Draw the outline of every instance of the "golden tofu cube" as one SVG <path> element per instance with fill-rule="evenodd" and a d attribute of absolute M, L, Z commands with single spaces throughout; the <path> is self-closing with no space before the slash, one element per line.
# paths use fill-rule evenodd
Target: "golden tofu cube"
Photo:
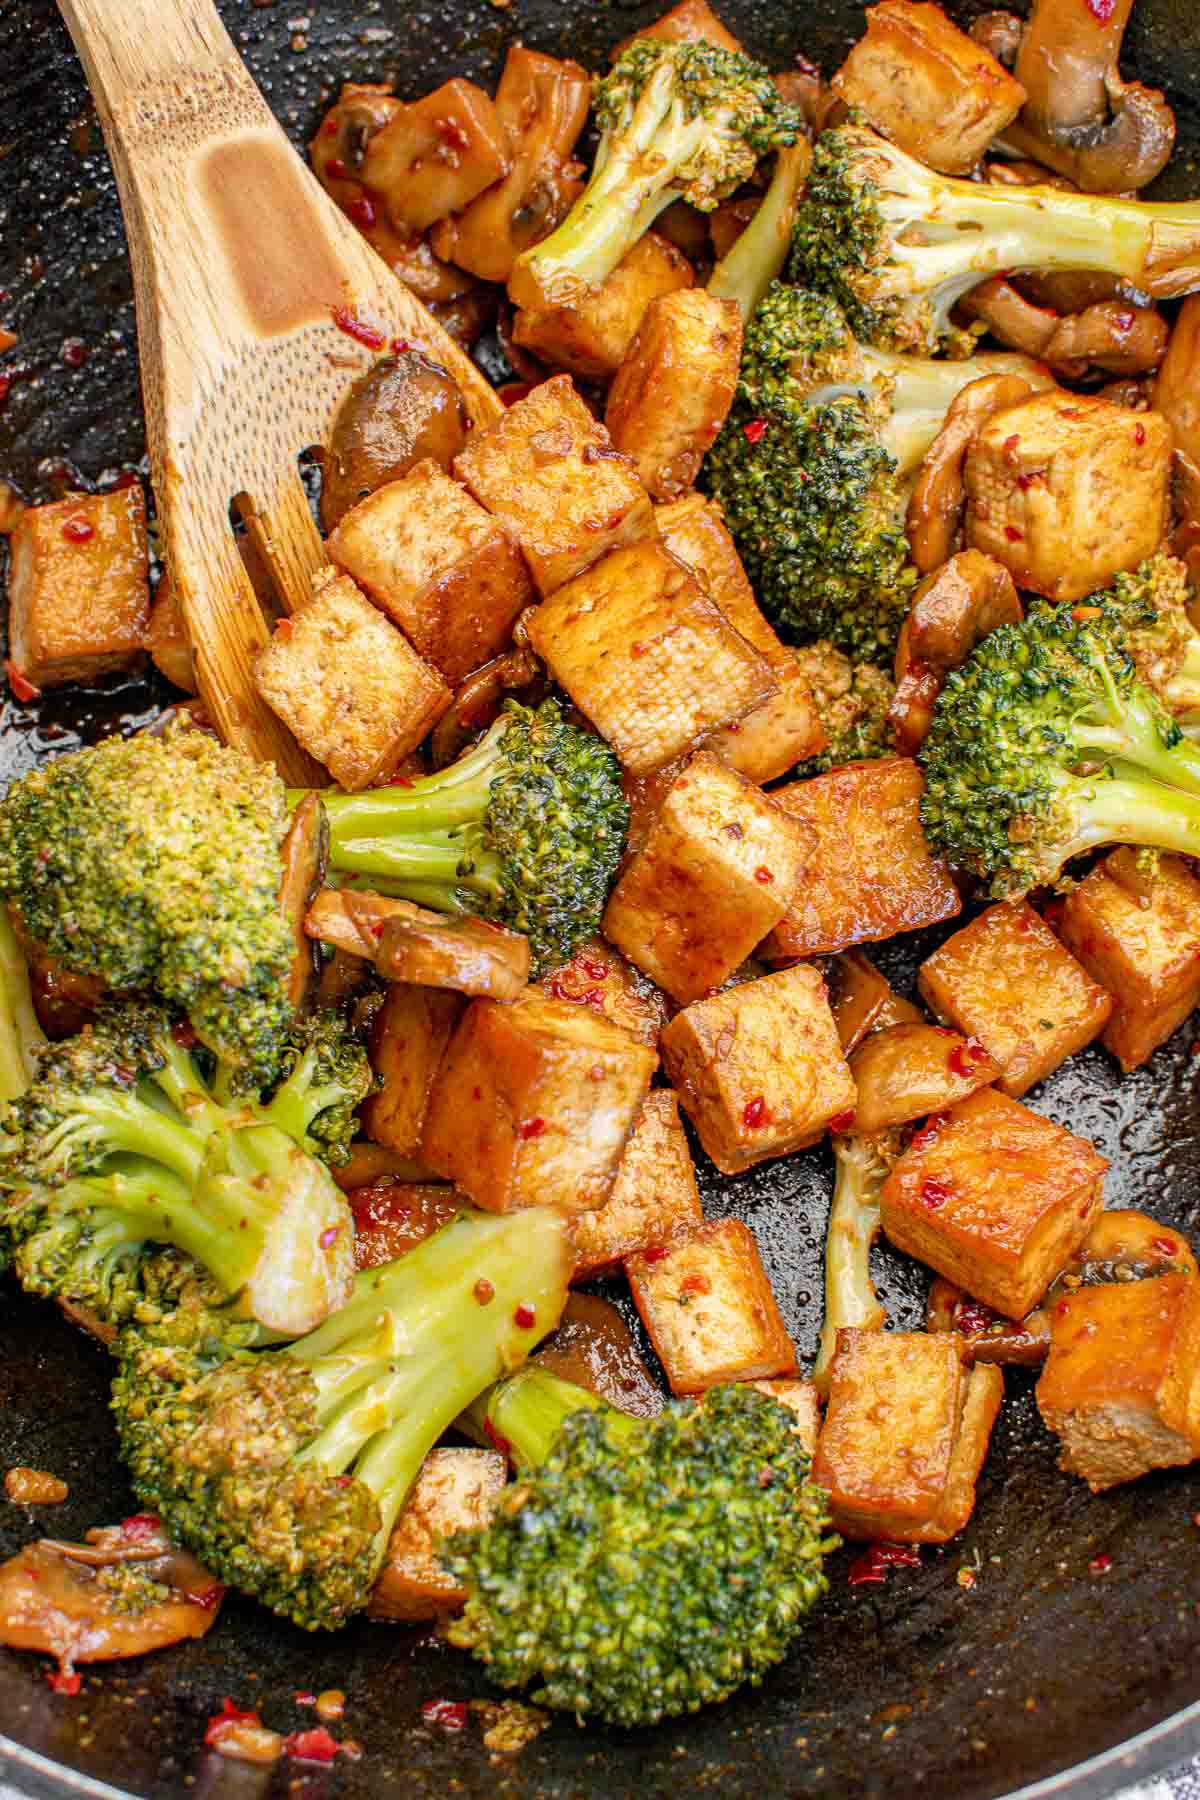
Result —
<path fill-rule="evenodd" d="M 1172 448 L 1171 427 L 1159 413 L 1133 411 L 1105 399 L 1054 389 L 990 417 L 967 451 L 964 476 L 967 498 L 965 541 L 1007 567 L 1017 587 L 1057 600 L 1075 600 L 1104 587 L 1116 572 L 1132 569 L 1159 549 L 1167 526 Z"/>
<path fill-rule="evenodd" d="M 793 1428 L 811 1457 L 815 1451 L 821 1424 L 821 1410 L 818 1392 L 814 1382 L 798 1379 L 756 1379 L 746 1384 L 775 1400 L 795 1415 L 795 1424 Z"/>
<path fill-rule="evenodd" d="M 744 54 L 744 47 L 727 29 L 705 0 L 679 0 L 678 4 L 625 42 L 632 42 L 641 36 L 676 42 L 704 42 L 726 51 Z"/>
<path fill-rule="evenodd" d="M 1112 1010 L 1112 1000 L 1026 902 L 993 905 L 948 939 L 921 965 L 917 981 L 924 1000 L 938 1017 L 984 1047 L 1000 1069 L 997 1086 L 1016 1099 L 1101 1033 Z"/>
<path fill-rule="evenodd" d="M 491 427 L 473 432 L 466 447 L 454 460 L 454 472 L 481 504 L 504 524 L 519 544 L 539 593 L 549 596 L 608 552 L 655 535 L 651 501 L 630 462 L 612 449 L 607 429 L 594 419 L 565 374 L 546 381 L 508 409 Z"/>
<path fill-rule="evenodd" d="M 654 1048 L 668 1015 L 668 1002 L 660 990 L 599 937 L 586 941 L 568 962 L 538 982 L 538 988 L 552 998 L 593 1007 L 612 1023 L 622 1027 L 643 1043 Z"/>
<path fill-rule="evenodd" d="M 30 683 L 39 688 L 89 680 L 139 661 L 145 646 L 150 613 L 148 545 L 144 494 L 138 485 L 102 494 L 73 494 L 56 503 L 23 508 L 9 538 L 8 617 L 10 665 Z"/>
<path fill-rule="evenodd" d="M 254 680 L 264 700 L 343 789 L 354 791 L 384 780 L 420 742 L 451 702 L 451 692 L 438 674 L 410 646 L 404 637 L 360 592 L 352 580 L 328 567 L 315 577 L 313 597 L 290 618 L 281 619 L 254 663 Z"/>
<path fill-rule="evenodd" d="M 164 571 L 155 590 L 145 637 L 145 645 L 155 666 L 173 685 L 190 694 L 197 692 L 194 658 L 185 620 L 168 572 Z"/>
<path fill-rule="evenodd" d="M 842 1053 L 821 973 L 812 965 L 799 965 L 745 982 L 687 1007 L 665 1028 L 660 1040 L 664 1068 L 713 1163 L 727 1175 L 815 1143 L 829 1128 L 848 1130 L 856 1105 L 856 1087 Z"/>
<path fill-rule="evenodd" d="M 456 77 L 414 102 L 404 105 L 367 142 L 361 170 L 363 185 L 383 196 L 391 223 L 404 235 L 421 234 L 447 215 L 461 211 L 509 170 L 510 158 L 507 134 L 490 96 L 472 82 Z"/>
<path fill-rule="evenodd" d="M 699 1225 L 687 1238 L 632 1255 L 625 1265 L 634 1301 L 674 1394 L 694 1394 L 717 1385 L 760 1377 L 793 1376 L 797 1370 L 796 1354 L 774 1298 L 753 1233 L 742 1221 L 726 1219 Z"/>
<path fill-rule="evenodd" d="M 770 935 L 764 954 L 778 960 L 832 953 L 860 943 L 883 940 L 952 918 L 961 911 L 961 900 L 944 861 L 932 854 L 918 817 L 922 778 L 914 760 L 897 758 L 851 764 L 773 792 L 774 799 L 815 833 L 815 844 L 800 891 L 787 918 Z"/>
<path fill-rule="evenodd" d="M 996 58 L 948 19 L 940 6 L 908 0 L 884 0 L 867 10 L 867 34 L 856 42 L 831 84 L 845 104 L 859 109 L 879 132 L 932 168 L 953 175 L 968 175 L 996 136 L 1014 119 L 1025 101 L 1025 91 Z"/>
<path fill-rule="evenodd" d="M 1151 1279 L 1085 1287 L 1059 1301 L 1051 1313 L 1051 1348 L 1035 1394 L 1043 1421 L 1063 1441 L 1059 1467 L 1086 1480 L 1094 1493 L 1137 1478 L 1152 1469 L 1188 1464 L 1200 1455 L 1200 1280 L 1187 1274 L 1167 1274 Z"/>
<path fill-rule="evenodd" d="M 643 311 L 608 393 L 605 418 L 615 447 L 631 458 L 645 486 L 657 501 L 676 500 L 692 487 L 704 457 L 724 423 L 734 397 L 741 354 L 742 316 L 736 301 L 719 299 L 698 288 L 653 297 Z"/>
<path fill-rule="evenodd" d="M 546 362 L 583 379 L 607 380 L 619 369 L 629 352 L 649 307 L 680 290 L 690 289 L 695 276 L 684 254 L 657 232 L 651 231 L 642 236 L 602 283 L 585 288 L 567 304 L 518 309 L 511 328 L 514 342 Z M 614 440 L 617 449 L 633 454 Z"/>
<path fill-rule="evenodd" d="M 1063 940 L 1087 971 L 1112 994 L 1114 1005 L 1102 1041 L 1127 1072 L 1143 1064 L 1200 1002 L 1200 882 L 1182 858 L 1163 854 L 1148 894 L 1138 884 L 1134 852 L 1123 848 L 1106 857 L 1068 897 L 1060 920 Z"/>
<path fill-rule="evenodd" d="M 701 1201 L 676 1095 L 665 1088 L 648 1093 L 621 1159 L 609 1198 L 601 1208 L 579 1215 L 572 1223 L 575 1259 L 573 1280 L 584 1280 L 609 1269 L 636 1252 L 667 1244 L 702 1223 Z"/>
<path fill-rule="evenodd" d="M 432 460 L 424 460 L 398 481 L 387 483 L 347 512 L 326 543 L 331 560 L 350 575 L 398 626 L 419 654 L 426 658 L 453 687 L 497 653 L 509 639 L 514 619 L 534 595 L 522 556 L 506 530 Z"/>
<path fill-rule="evenodd" d="M 789 908 L 811 851 L 808 833 L 769 798 L 709 752 L 701 750 L 687 764 L 670 787 L 643 846 L 631 857 L 610 897 L 602 922 L 603 933 L 639 968 L 683 1006 L 722 984 L 748 957 Z"/>
<path fill-rule="evenodd" d="M 976 1485 L 1003 1395 L 1003 1372 L 991 1366 L 964 1367 L 961 1343 L 954 1337 L 842 1328 L 831 1367 L 829 1400 L 813 1463 L 813 1480 L 829 1491 L 834 1527 L 847 1538 L 941 1543 L 963 1530 L 973 1511 Z"/>
<path fill-rule="evenodd" d="M 367 1609 L 371 1618 L 410 1622 L 433 1620 L 459 1611 L 468 1597 L 442 1565 L 439 1552 L 444 1540 L 458 1532 L 483 1529 L 491 1522 L 507 1480 L 507 1459 L 499 1451 L 474 1448 L 436 1448 L 428 1453 L 389 1540 L 386 1556 Z"/>
<path fill-rule="evenodd" d="M 932 1115 L 890 1172 L 881 1192 L 881 1227 L 892 1242 L 998 1312 L 1017 1320 L 1025 1317 L 1084 1240 L 1102 1200 L 1107 1161 L 1090 1143 L 991 1089 L 983 1089 L 944 1113 Z"/>
<path fill-rule="evenodd" d="M 550 1205 L 575 1215 L 602 1206 L 608 1199 L 625 1146 L 639 1114 L 658 1060 L 653 1051 L 587 1007 L 550 998 L 534 988 L 510 1005 L 482 999 L 470 1004 L 439 1070 L 425 1122 L 422 1153 L 430 1169 L 457 1184 L 483 1209 L 501 1214 L 527 1206 Z"/>
<path fill-rule="evenodd" d="M 995 1080 L 999 1068 L 981 1044 L 922 1021 L 909 1021 L 882 1027 L 871 1032 L 848 1059 L 857 1092 L 854 1131 L 867 1137 L 952 1106 Z"/>
<path fill-rule="evenodd" d="M 655 541 L 615 551 L 558 591 L 529 617 L 529 641 L 560 683 L 633 774 L 648 774 L 681 755 L 715 727 L 743 716 L 777 688 L 766 660 L 729 624 L 716 604 L 704 593 L 693 575 Z"/>
<path fill-rule="evenodd" d="M 435 1077 L 465 1006 L 459 994 L 396 982 L 390 984 L 372 1025 L 369 1056 L 379 1082 L 378 1090 L 367 1098 L 361 1112 L 362 1129 L 369 1138 L 406 1156 L 415 1156 L 420 1148 L 422 1131 Z"/>

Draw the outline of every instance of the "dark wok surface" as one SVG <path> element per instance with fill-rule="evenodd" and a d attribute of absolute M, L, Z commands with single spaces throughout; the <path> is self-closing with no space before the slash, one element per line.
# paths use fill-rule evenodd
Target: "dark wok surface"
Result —
<path fill-rule="evenodd" d="M 1191 1662 L 1200 1640 L 1200 1468 L 1150 1479 L 1098 1499 L 1058 1473 L 1025 1376 L 1013 1374 L 969 1531 L 883 1588 L 849 1587 L 845 1551 L 832 1564 L 832 1593 L 792 1660 L 763 1688 L 701 1718 L 640 1735 L 583 1731 L 561 1719 L 515 1762 L 490 1761 L 475 1720 L 457 1737 L 421 1727 L 422 1701 L 487 1695 L 474 1666 L 417 1631 L 362 1625 L 330 1638 L 309 1638 L 233 1598 L 207 1641 L 89 1673 L 77 1700 L 50 1695 L 41 1660 L 0 1651 L 0 1727 L 26 1752 L 0 1772 L 30 1794 L 78 1791 L 78 1775 L 138 1794 L 417 1796 L 449 1793 L 592 1800 L 707 1793 L 723 1796 L 863 1795 L 975 1800 L 1048 1778 L 1166 1721 L 1200 1692 Z M 49 0 L 2 0 L 0 23 L 0 315 L 21 337 L 2 369 L 18 376 L 0 416 L 0 466 L 31 498 L 51 498 L 65 479 L 104 484 L 143 456 L 132 307 L 117 200 L 81 74 Z M 340 78 L 396 76 L 399 93 L 414 96 L 455 72 L 491 81 L 512 38 L 588 62 L 663 5 L 597 6 L 590 0 L 461 1 L 434 12 L 396 0 L 242 3 L 221 8 L 255 76 L 299 144 Z M 131 1510 L 106 1414 L 108 1368 L 101 1351 L 53 1315 L 0 1284 L 0 1468 L 19 1462 L 52 1469 L 71 1484 L 68 1504 L 35 1517 L 0 1500 L 0 1557 L 42 1530 L 70 1537 Z M 1122 1081 L 1098 1048 L 1075 1059 L 1032 1096 L 1035 1108 L 1092 1138 L 1113 1161 L 1109 1203 L 1146 1206 L 1174 1226 L 1200 1236 L 1200 1136 L 1189 1025 L 1139 1074 Z M 820 1249 L 832 1172 L 825 1152 L 815 1152 L 705 1187 L 710 1212 L 734 1212 L 752 1224 L 801 1353 L 813 1352 L 819 1323 Z M 285 1731 L 314 1721 L 291 1696 L 335 1685 L 350 1696 L 343 1732 L 363 1742 L 365 1760 L 326 1772 L 256 1771 L 204 1756 L 202 1726 L 227 1693 Z M 1200 192 L 1200 11 L 1191 0 L 1140 0 L 1126 60 L 1142 79 L 1166 86 L 1179 112 L 1181 149 L 1169 177 L 1168 198 Z M 88 696 L 71 689 L 29 711 L 6 699 L 0 726 L 0 780 L 83 735 L 138 721 L 164 697 L 149 679 Z M 830 72 L 861 27 L 858 7 L 832 0 L 804 9 L 783 0 L 720 0 L 723 14 L 754 50 L 782 66 L 800 49 Z M 898 1325 L 919 1323 L 926 1280 L 918 1269 L 882 1251 L 880 1291 Z M 1139 1773 L 1162 1767 L 1200 1746 L 1200 1717 L 1158 1733 L 1137 1757 Z M 933 937 L 892 944 L 880 960 L 906 987 Z M 1110 1792 L 1128 1777 L 1133 1759 L 1070 1784 L 1080 1795 Z M 82 339 L 86 361 L 72 368 L 61 347 Z M 1113 1558 L 1107 1575 L 1088 1572 L 1100 1551 Z"/>

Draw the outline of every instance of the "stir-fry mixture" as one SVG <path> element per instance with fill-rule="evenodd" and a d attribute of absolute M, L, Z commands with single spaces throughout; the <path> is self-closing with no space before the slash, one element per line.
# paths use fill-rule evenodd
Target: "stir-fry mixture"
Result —
<path fill-rule="evenodd" d="M 754 62 L 702 0 L 684 0 L 593 74 L 524 45 L 510 49 L 494 97 L 461 78 L 418 100 L 348 85 L 314 136 L 311 162 L 331 195 L 460 340 L 508 359 L 499 422 L 473 430 L 452 377 L 422 350 L 387 341 L 345 402 L 324 457 L 320 508 L 328 565 L 258 658 L 256 686 L 332 783 L 298 792 L 214 737 L 201 705 L 182 700 L 161 726 L 64 755 L 13 782 L 0 808 L 0 1243 L 14 1279 L 100 1338 L 111 1353 L 113 1420 L 141 1513 L 78 1544 L 41 1539 L 0 1571 L 0 1638 L 74 1666 L 207 1632 L 230 1585 L 305 1628 L 434 1621 L 503 1688 L 585 1719 L 649 1725 L 759 1682 L 805 1630 L 839 1538 L 871 1544 L 877 1570 L 964 1530 L 1011 1363 L 1038 1367 L 1037 1402 L 1065 1474 L 1097 1491 L 1200 1457 L 1200 1276 L 1186 1239 L 1145 1212 L 1104 1210 L 1105 1157 L 1037 1110 L 1037 1084 L 1096 1039 L 1126 1072 L 1142 1066 L 1200 1003 L 1200 296 L 1200 207 L 1136 199 L 1170 157 L 1175 125 L 1165 99 L 1117 72 L 1129 0 L 1035 0 L 1030 20 L 987 14 L 967 36 L 936 5 L 880 0 L 834 79 Z M 151 657 L 178 689 L 194 689 L 186 627 L 165 572 L 150 604 L 144 494 L 133 486 L 29 507 L 11 520 L 9 681 L 21 699 Z M 694 1156 L 729 1177 L 829 1139 L 835 1159 L 816 1367 L 801 1367 L 749 1226 L 700 1203 Z M 925 1331 L 890 1330 L 869 1267 L 878 1232 L 933 1274 Z M 910 997 L 894 992 L 862 946 L 941 925 Z M 233 1706 L 210 1729 L 215 1748 L 270 1760 L 283 1741 Z M 658 1362 L 653 1374 L 617 1313 L 577 1284 L 624 1277 Z M 47 1472 L 9 1471 L 9 1497 L 36 1506 L 64 1497 Z"/>

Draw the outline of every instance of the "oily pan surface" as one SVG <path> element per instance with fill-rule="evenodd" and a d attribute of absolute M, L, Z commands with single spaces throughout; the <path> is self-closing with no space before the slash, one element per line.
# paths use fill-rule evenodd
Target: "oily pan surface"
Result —
<path fill-rule="evenodd" d="M 1162 1721 L 1197 1697 L 1192 1662 L 1200 1632 L 1200 1468 L 1160 1474 L 1098 1498 L 1055 1470 L 1055 1447 L 1036 1417 L 1030 1376 L 1014 1370 L 968 1531 L 881 1587 L 848 1585 L 849 1551 L 831 1563 L 832 1590 L 786 1667 L 721 1708 L 641 1734 L 583 1730 L 561 1717 L 515 1761 L 490 1762 L 476 1717 L 459 1735 L 421 1726 L 422 1702 L 492 1694 L 477 1666 L 414 1629 L 361 1623 L 331 1637 L 309 1637 L 232 1595 L 212 1636 L 136 1662 L 86 1669 L 79 1699 L 53 1697 L 42 1678 L 45 1660 L 0 1650 L 0 1727 L 18 1744 L 66 1767 L 62 1784 L 18 1761 L 0 1773 L 28 1792 L 70 1792 L 68 1769 L 136 1794 L 284 1795 L 297 1769 L 251 1770 L 203 1754 L 203 1724 L 227 1694 L 285 1732 L 313 1722 L 292 1696 L 338 1686 L 349 1696 L 342 1734 L 362 1741 L 365 1759 L 303 1777 L 299 1792 L 356 1796 L 499 1795 L 557 1800 L 657 1800 L 658 1796 L 924 1795 L 930 1800 L 975 1800 L 1049 1776 Z M 2 0 L 0 33 L 0 318 L 20 333 L 14 385 L 0 417 L 0 469 L 35 500 L 136 467 L 144 454 L 130 288 L 116 196 L 83 80 L 50 0 Z M 240 3 L 220 8 L 253 72 L 297 144 L 306 139 L 340 79 L 396 77 L 398 93 L 412 98 L 457 72 L 491 84 L 512 39 L 595 66 L 613 43 L 666 5 L 596 6 L 589 0 L 458 0 L 431 10 L 401 0 Z M 132 1509 L 106 1412 L 109 1363 L 96 1345 L 0 1283 L 0 1469 L 19 1463 L 51 1469 L 71 1484 L 67 1504 L 35 1515 L 0 1501 L 0 1558 L 40 1531 L 73 1538 Z M 1033 1107 L 1093 1140 L 1113 1161 L 1108 1203 L 1144 1207 L 1168 1224 L 1200 1237 L 1200 1135 L 1190 1023 L 1140 1071 L 1123 1079 L 1097 1045 L 1073 1059 L 1032 1095 Z M 821 1246 L 833 1170 L 824 1148 L 724 1180 L 698 1159 L 707 1211 L 743 1217 L 755 1231 L 779 1302 L 803 1356 L 813 1354 L 820 1320 Z M 1180 117 L 1179 148 L 1160 192 L 1170 198 L 1200 194 L 1200 14 L 1191 0 L 1139 0 L 1126 45 L 1126 68 L 1167 89 Z M 0 722 L 0 783 L 81 737 L 139 722 L 168 694 L 155 678 L 122 681 L 105 693 L 60 690 L 31 711 L 6 698 Z M 752 49 L 780 68 L 800 49 L 830 73 L 861 28 L 861 9 L 842 0 L 719 0 L 719 11 Z M 898 1327 L 921 1323 L 925 1273 L 883 1248 L 878 1291 Z M 910 993 L 916 964 L 953 926 L 892 943 L 878 957 L 887 974 Z M 1180 1727 L 1149 1759 L 1160 1766 L 1200 1746 L 1200 1722 Z M 76 369 L 61 354 L 65 340 L 82 339 L 87 359 Z M 1107 1574 L 1088 1571 L 1101 1552 L 1113 1559 Z M 1116 1770 L 1088 1793 L 1120 1785 Z"/>

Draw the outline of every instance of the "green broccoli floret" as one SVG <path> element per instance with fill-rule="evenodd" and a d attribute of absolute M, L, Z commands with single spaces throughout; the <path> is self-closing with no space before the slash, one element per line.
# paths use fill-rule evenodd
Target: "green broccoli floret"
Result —
<path fill-rule="evenodd" d="M 826 641 L 799 648 L 794 653 L 811 694 L 828 742 L 825 750 L 799 764 L 793 772 L 796 778 L 805 779 L 851 762 L 885 756 L 894 753 L 888 714 L 895 691 L 895 683 L 886 671 L 870 663 L 855 665 Z"/>
<path fill-rule="evenodd" d="M 366 1605 L 396 1519 L 429 1448 L 481 1391 L 515 1366 L 559 1320 L 572 1264 L 565 1221 L 554 1209 L 535 1208 L 504 1216 L 462 1215 L 394 1263 L 359 1274 L 351 1300 L 314 1333 L 282 1349 L 253 1351 L 225 1346 L 202 1308 L 144 1331 L 127 1325 L 117 1345 L 122 1364 L 112 1395 L 122 1446 L 139 1499 L 159 1513 L 171 1537 L 187 1545 L 213 1573 L 307 1629 L 332 1628 Z"/>
<path fill-rule="evenodd" d="M 489 1431 L 509 1445 L 522 1470 L 489 1528 L 451 1538 L 443 1561 L 470 1595 L 464 1613 L 445 1633 L 452 1643 L 477 1653 L 501 1687 L 533 1687 L 536 1702 L 624 1726 L 648 1725 L 720 1701 L 782 1660 L 827 1584 L 821 1561 L 838 1541 L 830 1535 L 826 1495 L 809 1480 L 810 1460 L 786 1408 L 750 1387 L 712 1389 L 701 1402 L 672 1403 L 655 1420 L 632 1419 L 546 1371 L 531 1366 L 497 1388 L 485 1408 Z"/>
<path fill-rule="evenodd" d="M 841 1327 L 880 1330 L 887 1316 L 875 1293 L 870 1272 L 870 1253 L 880 1228 L 880 1190 L 899 1152 L 899 1141 L 895 1133 L 882 1133 L 876 1136 L 835 1135 L 831 1141 L 836 1163 L 836 1177 L 826 1236 L 824 1278 L 825 1310 L 813 1380 L 824 1399 L 828 1397 L 830 1367 Z"/>
<path fill-rule="evenodd" d="M 1134 664 L 1139 680 L 1156 693 L 1170 713 L 1185 727 L 1200 723 L 1200 637 L 1187 612 L 1195 597 L 1186 565 L 1164 549 L 1142 563 L 1135 571 L 1118 574 L 1108 587 L 1080 603 L 1080 607 L 1100 606 L 1121 634 L 1122 642 Z"/>
<path fill-rule="evenodd" d="M 753 173 L 759 158 L 796 143 L 803 130 L 798 110 L 783 102 L 766 68 L 748 57 L 701 42 L 671 42 L 639 35 L 622 50 L 594 91 L 594 117 L 601 136 L 592 172 L 584 192 L 554 233 L 518 258 L 508 282 L 511 297 L 518 306 L 560 305 L 603 282 L 667 206 L 680 197 L 709 212 Z"/>
<path fill-rule="evenodd" d="M 795 280 L 834 295 L 861 339 L 907 351 L 932 351 L 956 339 L 949 317 L 954 306 L 972 288 L 1000 271 L 1082 269 L 1108 272 L 1160 298 L 1200 286 L 1200 205 L 1159 205 L 1050 188 L 981 184 L 935 173 L 861 123 L 852 120 L 822 133 L 796 223 L 789 272 Z"/>
<path fill-rule="evenodd" d="M 274 771 L 197 730 L 177 729 L 160 738 L 142 733 L 65 755 L 17 780 L 0 802 L 0 892 L 32 939 L 74 972 L 102 977 L 113 990 L 150 990 L 187 1012 L 199 1039 L 229 1061 L 254 1065 L 264 1077 L 291 1015 L 284 988 L 292 947 L 279 902 L 281 841 L 287 825 L 286 793 Z"/>
<path fill-rule="evenodd" d="M 238 1099 L 253 1107 L 257 1114 L 331 1167 L 340 1167 L 349 1160 L 351 1142 L 356 1134 L 356 1112 L 377 1084 L 364 1043 L 352 1024 L 331 1007 L 295 1019 L 278 1056 L 284 1074 L 271 1091 L 263 1093 L 246 1073 L 219 1068 L 215 1087 L 222 1099 Z"/>
<path fill-rule="evenodd" d="M 1055 879 L 1066 862 L 1087 850 L 1114 842 L 1200 855 L 1200 749 L 1184 738 L 1154 693 L 1139 681 L 1116 624 L 1102 608 L 1074 609 L 1038 601 L 1020 624 L 1006 624 L 984 638 L 964 665 L 949 673 L 920 756 L 925 773 L 920 815 L 931 842 L 951 863 L 988 881 L 993 896 L 1014 894 Z"/>
<path fill-rule="evenodd" d="M 715 298 L 736 300 L 745 321 L 751 318 L 782 269 L 789 250 L 799 195 L 811 161 L 807 141 L 779 150 L 770 183 L 751 220 L 713 270 L 707 289 Z"/>
<path fill-rule="evenodd" d="M 626 840 L 629 815 L 617 760 L 600 738 L 565 721 L 559 702 L 549 699 L 534 711 L 511 702 L 478 745 L 441 772 L 406 784 L 359 794 L 323 793 L 330 826 L 330 869 L 371 878 L 373 887 L 443 912 L 475 912 L 497 918 L 529 938 L 534 975 L 567 961 L 581 942 L 596 933 Z"/>
<path fill-rule="evenodd" d="M 137 1263 L 144 1245 L 176 1245 L 209 1271 L 238 1313 L 286 1335 L 309 1330 L 345 1299 L 353 1274 L 353 1226 L 346 1202 L 323 1165 L 267 1115 L 219 1104 L 161 1008 L 129 1003 L 106 1007 L 79 1036 L 44 1048 L 30 1088 L 0 1112 L 0 1186 L 9 1191 L 1 1216 L 16 1250 L 17 1270 L 31 1291 L 85 1302 L 100 1311 L 123 1310 L 137 1286 Z"/>

